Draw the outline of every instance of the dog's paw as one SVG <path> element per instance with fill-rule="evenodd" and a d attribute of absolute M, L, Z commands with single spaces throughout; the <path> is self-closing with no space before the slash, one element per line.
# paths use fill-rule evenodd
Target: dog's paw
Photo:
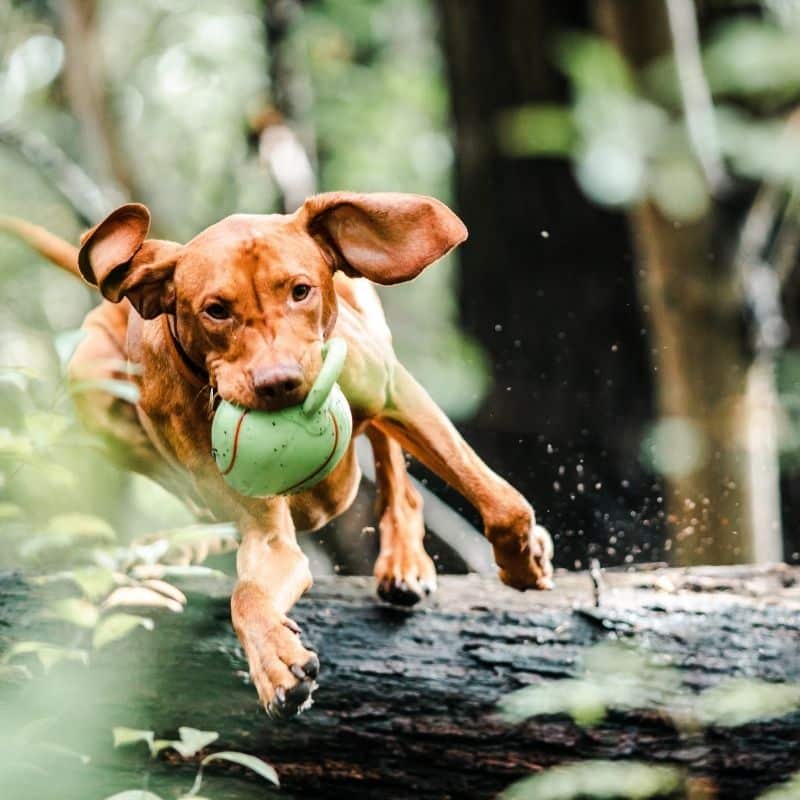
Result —
<path fill-rule="evenodd" d="M 436 590 L 436 572 L 435 565 L 420 544 L 412 549 L 399 548 L 388 555 L 381 554 L 376 563 L 374 572 L 377 582 L 377 594 L 384 601 L 391 604 L 403 606 L 413 606 Z"/>
<path fill-rule="evenodd" d="M 251 623 L 241 637 L 248 658 L 250 674 L 264 708 L 271 718 L 284 719 L 291 717 L 310 707 L 320 665 L 318 655 L 302 646 L 300 639 L 300 630 L 292 620 L 284 616 Z"/>
<path fill-rule="evenodd" d="M 548 590 L 553 588 L 553 574 L 552 559 L 554 550 L 551 536 L 545 528 L 534 524 L 529 528 L 528 533 L 513 538 L 503 537 L 501 547 L 498 543 L 494 545 L 495 559 L 498 566 L 500 580 L 507 585 L 521 591 L 529 589 Z"/>

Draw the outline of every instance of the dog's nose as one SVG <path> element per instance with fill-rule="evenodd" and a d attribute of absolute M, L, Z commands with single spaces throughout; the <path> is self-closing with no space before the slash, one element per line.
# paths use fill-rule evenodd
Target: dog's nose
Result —
<path fill-rule="evenodd" d="M 299 366 L 295 364 L 279 364 L 271 366 L 257 368 L 253 370 L 252 375 L 254 389 L 257 395 L 271 401 L 285 401 L 291 399 L 303 383 L 303 375 Z"/>

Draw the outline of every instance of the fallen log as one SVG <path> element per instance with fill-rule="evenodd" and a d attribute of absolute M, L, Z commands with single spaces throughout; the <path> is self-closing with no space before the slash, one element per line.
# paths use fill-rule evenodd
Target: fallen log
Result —
<path fill-rule="evenodd" d="M 626 572 L 561 574 L 554 592 L 520 594 L 479 576 L 443 577 L 435 600 L 413 611 L 381 606 L 374 597 L 371 579 L 330 577 L 320 581 L 294 611 L 305 641 L 320 653 L 322 669 L 313 707 L 297 719 L 283 723 L 267 720 L 246 677 L 246 664 L 230 627 L 226 588 L 190 593 L 183 615 L 161 614 L 152 633 L 142 632 L 98 652 L 89 668 L 66 665 L 71 686 L 67 693 L 19 688 L 42 713 L 67 715 L 73 741 L 91 742 L 90 731 L 103 730 L 87 747 L 95 764 L 107 768 L 102 787 L 109 793 L 141 785 L 141 772 L 147 771 L 153 788 L 170 769 L 185 781 L 194 768 L 172 754 L 150 762 L 144 750 L 111 750 L 109 729 L 115 724 L 147 729 L 165 736 L 182 724 L 221 733 L 211 750 L 232 749 L 259 755 L 278 769 L 285 794 L 298 798 L 491 798 L 518 778 L 563 762 L 600 758 L 678 765 L 719 798 L 751 798 L 800 769 L 800 714 L 795 712 L 743 725 L 682 729 L 657 709 L 612 710 L 604 720 L 583 728 L 563 713 L 512 724 L 499 715 L 497 702 L 519 687 L 580 677 L 588 648 L 610 639 L 631 643 L 677 668 L 687 697 L 734 677 L 800 684 L 800 569 L 777 566 L 637 570 Z M 36 592 L 17 578 L 0 579 L 0 630 L 34 637 Z M 264 797 L 263 783 L 232 766 L 237 779 L 208 795 L 215 798 Z M 87 681 L 94 699 L 89 704 L 75 686 Z M 59 798 L 74 797 L 63 782 Z"/>

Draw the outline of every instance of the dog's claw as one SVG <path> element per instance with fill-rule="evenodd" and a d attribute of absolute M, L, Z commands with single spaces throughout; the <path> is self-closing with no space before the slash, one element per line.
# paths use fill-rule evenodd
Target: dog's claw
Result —
<path fill-rule="evenodd" d="M 301 629 L 299 625 L 295 621 L 288 617 L 283 620 L 283 624 L 288 628 L 294 633 L 301 636 Z"/>
<path fill-rule="evenodd" d="M 410 586 L 408 582 L 404 580 L 385 579 L 379 583 L 378 590 L 378 595 L 385 601 L 391 604 L 400 606 L 409 607 L 414 605 L 422 599 L 422 594 Z"/>
<path fill-rule="evenodd" d="M 312 653 L 310 658 L 302 668 L 305 673 L 308 677 L 313 679 L 317 677 L 320 667 L 319 657 L 314 653 Z"/>

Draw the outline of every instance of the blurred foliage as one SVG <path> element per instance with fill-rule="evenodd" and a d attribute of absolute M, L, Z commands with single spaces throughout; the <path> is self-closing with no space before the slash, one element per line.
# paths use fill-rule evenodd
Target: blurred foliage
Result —
<path fill-rule="evenodd" d="M 648 198 L 655 202 L 665 215 L 679 223 L 697 220 L 708 210 L 713 188 L 706 183 L 681 105 L 681 87 L 672 53 L 647 67 L 637 79 L 611 41 L 587 34 L 562 35 L 554 51 L 554 62 L 569 80 L 573 97 L 572 107 L 535 106 L 507 112 L 500 120 L 499 134 L 507 150 L 515 155 L 566 156 L 573 160 L 576 177 L 589 198 L 604 205 L 626 206 Z M 800 178 L 800 128 L 785 110 L 787 102 L 796 102 L 800 91 L 800 33 L 797 4 L 766 3 L 766 18 L 745 17 L 718 26 L 703 45 L 703 69 L 714 100 L 706 143 L 736 176 L 792 187 Z"/>
<path fill-rule="evenodd" d="M 11 792 L 68 761 L 86 765 L 71 778 L 91 797 L 109 781 L 76 743 L 96 751 L 112 731 L 89 713 L 93 731 L 71 735 L 62 724 L 39 719 L 42 707 L 63 708 L 62 696 L 97 707 L 112 689 L 94 685 L 88 668 L 97 660 L 155 648 L 159 615 L 182 612 L 187 599 L 172 581 L 222 585 L 223 572 L 197 564 L 208 551 L 226 551 L 236 535 L 230 525 L 196 525 L 182 504 L 151 482 L 109 464 L 105 444 L 77 426 L 71 400 L 78 393 L 100 389 L 135 403 L 135 388 L 124 382 L 68 382 L 64 368 L 82 335 L 78 327 L 98 295 L 6 236 L 0 238 L 0 565 L 24 568 L 43 593 L 43 608 L 19 630 L 4 630 L 0 640 L 0 687 L 5 711 L 0 726 L 0 785 Z M 184 241 L 227 214 L 240 211 L 267 213 L 281 210 L 279 189 L 255 148 L 254 120 L 274 103 L 264 18 L 266 4 L 255 0 L 147 0 L 133 4 L 112 0 L 97 1 L 92 31 L 77 53 L 97 74 L 109 144 L 119 152 L 124 173 L 109 172 L 101 146 L 87 132 L 87 112 L 71 93 L 67 74 L 77 54 L 63 34 L 68 3 L 0 1 L 0 183 L 11 190 L 0 194 L 0 213 L 29 219 L 76 243 L 82 230 L 124 199 L 142 200 L 152 209 L 154 235 Z M 447 127 L 448 101 L 430 5 L 422 0 L 323 0 L 304 5 L 282 44 L 311 94 L 308 117 L 296 121 L 311 132 L 320 189 L 387 190 L 429 193 L 449 201 L 453 152 Z M 383 293 L 398 353 L 452 415 L 467 415 L 481 399 L 487 378 L 482 353 L 456 328 L 455 262 L 452 257 L 411 285 Z M 124 745 L 142 735 L 154 752 L 168 746 L 187 758 L 212 741 L 211 734 L 181 727 L 178 739 L 156 740 L 152 732 L 115 728 L 115 744 Z M 188 790 L 154 766 L 130 782 L 135 788 L 116 797 L 183 796 Z M 198 796 L 205 766 L 224 758 L 277 783 L 274 769 L 247 754 L 226 752 L 207 755 L 188 796 Z M 254 796 L 228 787 L 225 797 Z M 114 702 L 124 703 L 124 690 L 117 686 Z"/>
<path fill-rule="evenodd" d="M 725 680 L 697 694 L 684 684 L 680 670 L 657 655 L 619 642 L 608 641 L 596 645 L 583 656 L 581 677 L 557 681 L 548 681 L 523 688 L 503 698 L 498 705 L 505 720 L 514 724 L 541 715 L 566 714 L 582 727 L 599 726 L 612 711 L 638 711 L 658 714 L 659 718 L 669 720 L 684 737 L 699 737 L 707 728 L 734 727 L 792 714 L 800 708 L 800 686 L 743 678 Z M 588 762 L 567 766 L 560 766 L 519 781 L 502 794 L 503 798 L 546 800 L 550 798 L 609 797 L 639 798 L 673 795 L 684 783 L 685 778 L 677 767 L 627 762 Z M 762 797 L 773 797 L 772 790 Z"/>
<path fill-rule="evenodd" d="M 575 798 L 629 798 L 633 800 L 672 795 L 681 783 L 681 774 L 677 769 L 631 762 L 595 761 L 590 760 L 579 763 L 555 768 L 519 781 L 500 795 L 501 800 L 571 800 Z"/>

